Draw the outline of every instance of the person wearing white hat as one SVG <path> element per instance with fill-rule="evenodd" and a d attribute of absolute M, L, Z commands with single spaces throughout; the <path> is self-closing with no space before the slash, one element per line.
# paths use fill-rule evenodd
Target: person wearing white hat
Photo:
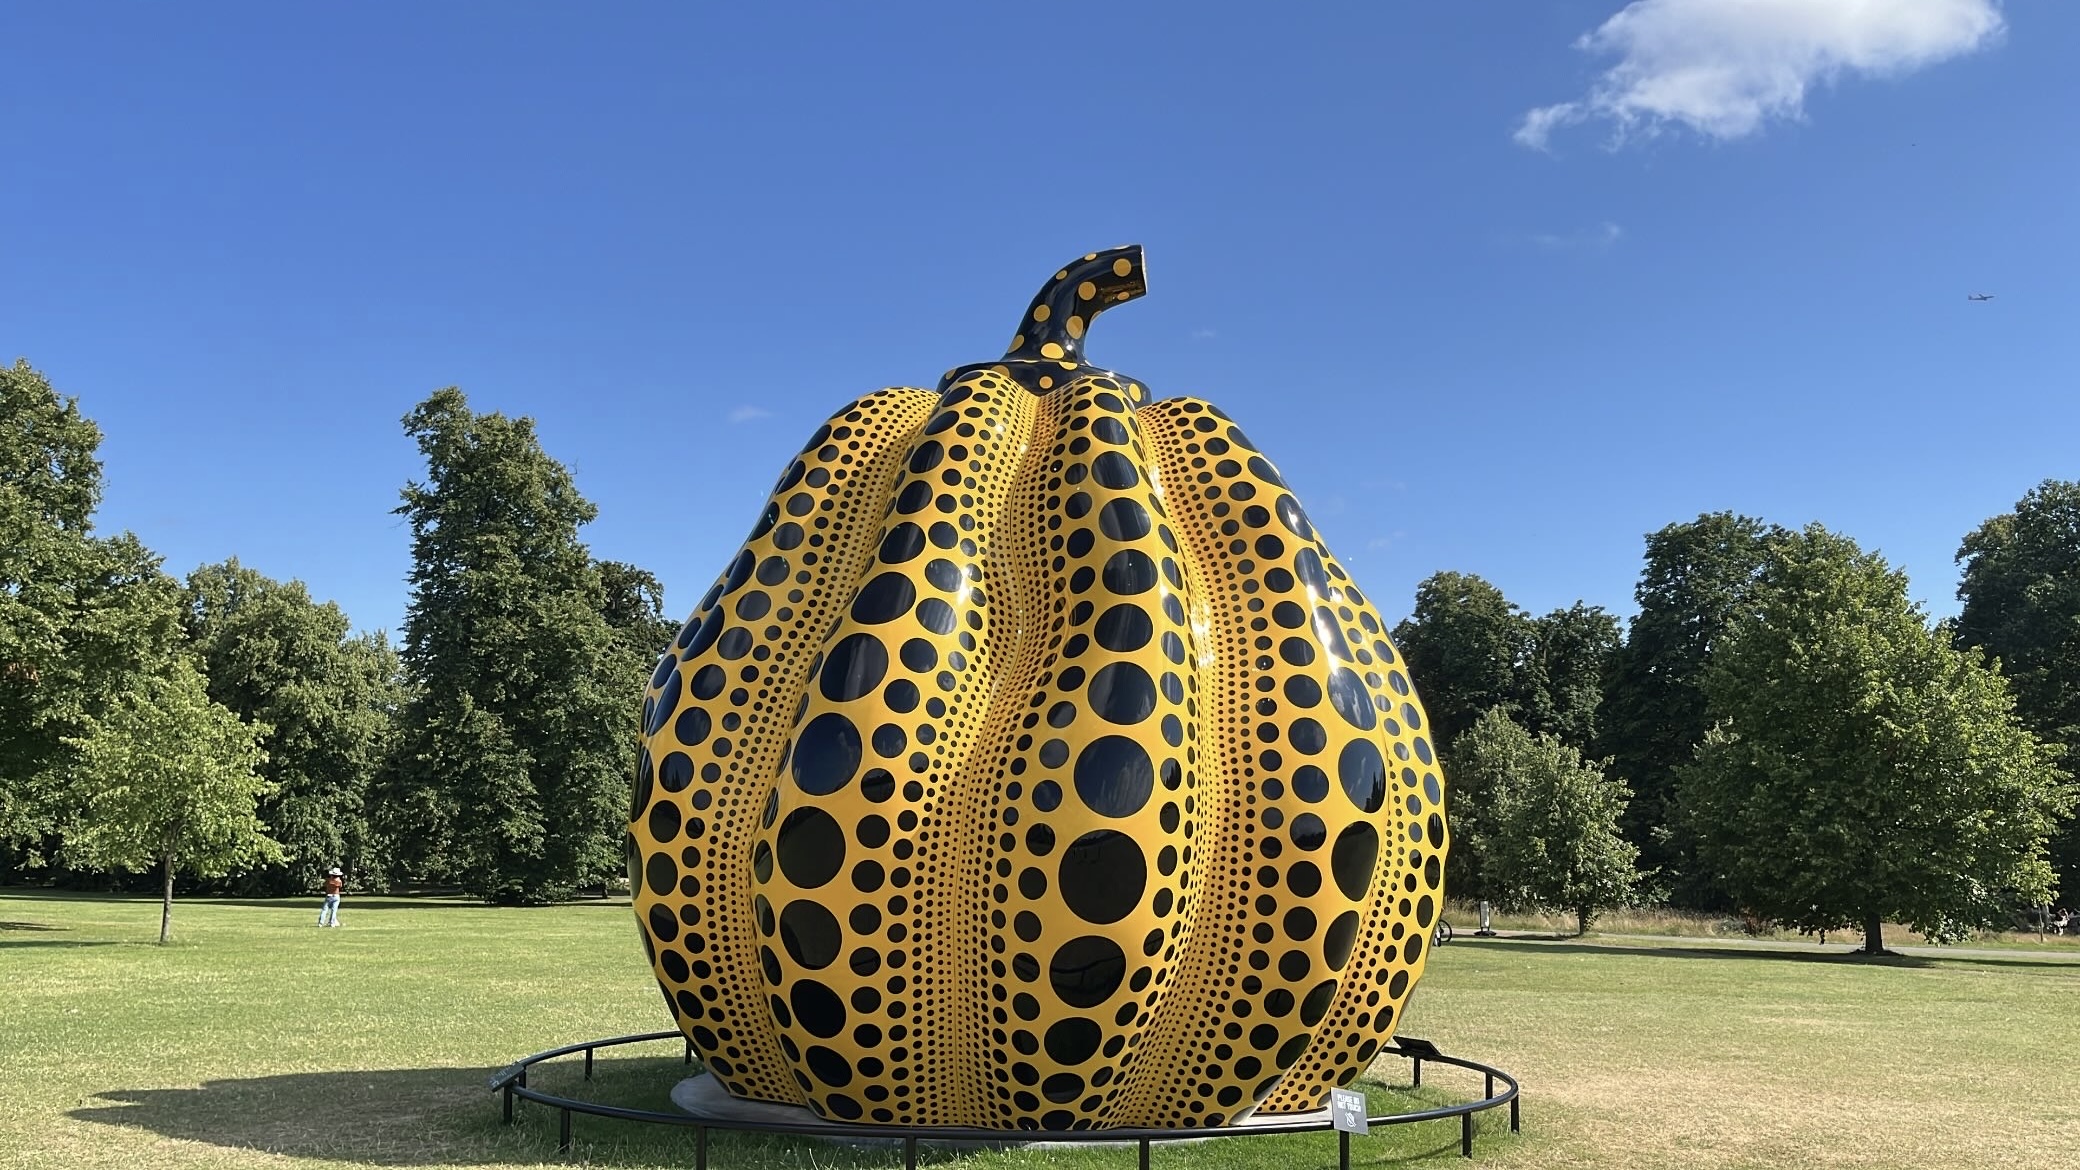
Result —
<path fill-rule="evenodd" d="M 318 920 L 318 927 L 335 927 L 339 925 L 338 912 L 343 886 L 343 878 L 341 869 L 334 867 L 328 870 L 323 884 L 324 898 Z"/>

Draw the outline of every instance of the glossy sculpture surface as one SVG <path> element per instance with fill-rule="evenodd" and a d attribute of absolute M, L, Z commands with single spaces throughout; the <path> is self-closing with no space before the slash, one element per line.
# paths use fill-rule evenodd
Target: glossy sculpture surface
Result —
<path fill-rule="evenodd" d="M 823 1117 L 869 1123 L 1039 1128 L 1223 1125 L 1253 1112 L 1303 1112 L 1355 1077 L 1396 1029 L 1442 897 L 1443 791 L 1419 703 L 1375 609 L 1332 556 L 1272 464 L 1224 413 L 1196 398 L 1152 402 L 1138 381 L 1086 364 L 1081 341 L 1096 314 L 1145 291 L 1139 247 L 1092 254 L 1060 271 L 1034 301 L 1005 359 L 952 370 L 937 390 L 886 388 L 848 405 L 819 429 L 782 475 L 751 535 L 660 661 L 643 706 L 643 748 L 631 825 L 637 919 L 670 1008 L 712 1073 L 738 1097 L 807 1104 Z"/>

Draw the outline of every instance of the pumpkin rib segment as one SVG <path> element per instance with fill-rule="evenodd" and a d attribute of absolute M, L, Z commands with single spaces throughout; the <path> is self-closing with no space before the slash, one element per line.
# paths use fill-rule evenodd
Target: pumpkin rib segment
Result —
<path fill-rule="evenodd" d="M 980 868 L 974 826 L 981 796 L 967 776 L 989 706 L 987 690 L 1016 627 L 1007 623 L 985 575 L 997 521 L 1022 465 L 1035 399 L 1005 379 L 983 374 L 949 390 L 902 457 L 902 470 L 883 496 L 894 503 L 878 525 L 862 523 L 874 550 L 849 583 L 851 604 L 828 628 L 791 726 L 776 788 L 757 831 L 751 892 L 772 1016 L 798 1084 L 822 1117 L 901 1124 L 949 1124 L 965 1120 L 973 1092 L 956 1038 L 980 1022 L 962 1017 L 979 995 L 972 874 Z"/>
<path fill-rule="evenodd" d="M 921 389 L 889 388 L 863 397 L 825 422 L 783 474 L 753 533 L 663 657 L 646 698 L 643 755 L 630 831 L 636 846 L 633 897 L 667 1002 L 708 1068 L 738 1097 L 800 1104 L 767 1015 L 751 913 L 752 829 L 771 788 L 781 737 L 759 733 L 792 708 L 808 683 L 808 652 L 849 598 L 860 564 L 870 556 L 873 524 L 911 437 L 928 417 L 936 396 Z"/>
<path fill-rule="evenodd" d="M 1052 431 L 1035 434 L 1034 456 L 1046 478 L 1035 519 L 1045 524 L 1045 542 L 1026 571 L 1044 584 L 1036 620 L 1024 629 L 1036 673 L 1004 710 L 1004 759 L 985 882 L 991 899 L 989 954 L 994 1031 L 990 1075 L 1010 1074 L 994 1090 L 998 1124 L 1045 1129 L 1114 1124 L 1148 1024 L 1167 994 L 1190 900 L 1195 892 L 1194 727 L 1198 688 L 1185 605 L 1186 585 L 1175 536 L 1164 517 L 1122 381 L 1103 375 L 1079 380 L 1052 397 L 1065 401 Z"/>
<path fill-rule="evenodd" d="M 1136 416 L 1153 452 L 1152 462 L 1194 582 L 1192 619 L 1203 633 L 1198 641 L 1201 684 L 1199 730 L 1202 851 L 1208 857 L 1194 904 L 1190 939 L 1172 975 L 1175 1010 L 1157 1015 L 1143 1059 L 1167 1075 L 1139 1079 L 1123 1112 L 1141 1124 L 1183 1126 L 1219 1124 L 1204 1112 L 1211 1106 L 1225 1113 L 1240 1101 L 1219 1107 L 1213 1097 L 1220 1090 L 1205 1073 L 1214 1048 L 1226 1040 L 1213 1027 L 1233 1010 L 1236 991 L 1230 974 L 1244 958 L 1239 916 L 1246 914 L 1249 877 L 1245 840 L 1254 820 L 1242 795 L 1245 734 L 1240 715 L 1246 679 L 1239 674 L 1247 652 L 1245 617 L 1218 548 L 1218 533 L 1197 514 L 1191 500 L 1197 494 L 1186 448 L 1191 433 L 1171 400 L 1141 408 Z"/>
<path fill-rule="evenodd" d="M 1205 1026 L 1173 1056 L 1225 1110 L 1204 1120 L 1230 1123 L 1255 1108 L 1279 1113 L 1320 1103 L 1312 1072 L 1293 1082 L 1311 1050 L 1320 1049 L 1331 1066 L 1350 1065 L 1353 1045 L 1320 1042 L 1361 1012 L 1383 955 L 1363 945 L 1370 895 L 1399 878 L 1397 805 L 1389 806 L 1386 766 L 1393 740 L 1382 737 L 1397 710 L 1377 698 L 1386 680 L 1373 646 L 1389 654 L 1378 618 L 1332 558 L 1276 470 L 1225 415 L 1201 401 L 1176 398 L 1143 410 L 1161 434 L 1169 499 L 1209 581 L 1220 659 L 1207 697 L 1220 723 L 1224 788 L 1243 805 L 1227 819 L 1235 858 L 1223 896 L 1226 962 L 1184 976 L 1238 981 L 1242 998 L 1215 1011 L 1219 1032 Z M 1181 1124 L 1199 1121 L 1186 1097 Z M 1358 1006 L 1334 1016 L 1339 1001 Z"/>
<path fill-rule="evenodd" d="M 1427 739 L 1427 719 L 1382 621 L 1368 601 L 1361 599 L 1324 548 L 1319 547 L 1329 571 L 1357 615 L 1372 617 L 1376 630 L 1350 624 L 1345 630 L 1354 643 L 1366 645 L 1378 668 L 1365 674 L 1369 696 L 1382 716 L 1373 741 L 1386 755 L 1387 820 L 1380 824 L 1383 843 L 1365 898 L 1364 917 L 1348 969 L 1355 976 L 1346 980 L 1316 1032 L 1315 1040 L 1262 1108 L 1267 1113 L 1305 1112 L 1322 1106 L 1329 1088 L 1345 1086 L 1358 1077 L 1395 1031 L 1429 959 L 1430 931 L 1443 911 L 1443 863 L 1449 837 L 1442 798 L 1442 770 Z"/>

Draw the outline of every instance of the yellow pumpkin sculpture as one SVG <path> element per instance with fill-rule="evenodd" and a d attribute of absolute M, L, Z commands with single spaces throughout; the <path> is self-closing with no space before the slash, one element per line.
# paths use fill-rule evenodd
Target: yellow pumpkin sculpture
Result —
<path fill-rule="evenodd" d="M 820 427 L 784 473 L 748 540 L 659 663 L 643 708 L 643 750 L 630 828 L 635 902 L 645 944 L 672 1012 L 713 1075 L 738 1098 L 805 1104 L 829 1120 L 1035 1129 L 1228 1125 L 1252 1112 L 1308 1111 L 1359 1073 L 1396 1028 L 1440 904 L 1446 839 L 1440 776 L 1417 699 L 1374 607 L 1335 561 L 1277 471 L 1224 413 L 1190 397 L 1150 403 L 1141 384 L 1084 362 L 1080 343 L 1096 314 L 1145 292 L 1140 248 L 1088 255 L 1058 273 L 1035 299 L 1005 359 L 950 371 L 937 392 L 891 387 L 857 400 Z"/>

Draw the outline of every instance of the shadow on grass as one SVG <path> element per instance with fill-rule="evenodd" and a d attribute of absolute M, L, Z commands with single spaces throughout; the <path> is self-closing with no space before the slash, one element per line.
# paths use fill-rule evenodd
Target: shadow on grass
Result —
<path fill-rule="evenodd" d="M 1550 953 L 1639 956 L 1643 957 L 1758 962 L 1788 962 L 1859 966 L 1878 966 L 1914 969 L 1938 969 L 1958 965 L 2072 970 L 2080 964 L 2072 960 L 2007 958 L 1980 954 L 1945 956 L 1912 955 L 1889 951 L 1881 956 L 1870 956 L 1858 951 L 1797 950 L 1735 945 L 1652 946 L 1584 941 L 1555 942 L 1532 938 L 1497 938 L 1454 941 L 1480 947 Z"/>
<path fill-rule="evenodd" d="M 208 1081 L 197 1087 L 105 1090 L 69 1117 L 227 1148 L 374 1166 L 459 1166 L 554 1160 L 559 1111 L 541 1104 L 518 1102 L 515 1124 L 503 1125 L 499 1097 L 487 1090 L 491 1068 L 452 1067 L 299 1073 Z M 811 1164 L 824 1170 L 882 1170 L 903 1165 L 900 1145 L 842 1145 L 809 1138 L 713 1130 L 708 1136 L 708 1164 L 718 1170 L 795 1170 Z M 536 1066 L 532 1084 L 544 1092 L 637 1109 L 674 1112 L 668 1092 L 692 1070 L 677 1057 L 597 1059 L 593 1082 L 584 1082 L 575 1060 Z M 697 1138 L 692 1128 L 622 1122 L 579 1114 L 573 1116 L 574 1161 L 612 1168 L 692 1166 Z M 1278 1170 L 1325 1170 L 1336 1165 L 1336 1139 L 1326 1133 L 1153 1146 L 1156 1165 L 1211 1170 L 1274 1167 Z M 918 1149 L 918 1165 L 968 1164 L 979 1170 L 1132 1168 L 1137 1154 L 1131 1145 L 1032 1151 L 925 1145 Z M 1353 1164 L 1391 1165 L 1422 1161 L 1458 1163 L 1458 1123 L 1453 1121 L 1378 1128 L 1353 1143 Z M 1417 1108 L 1436 1103 L 1411 1097 L 1405 1088 L 1368 1085 L 1374 1108 Z M 1483 1144 L 1506 1132 L 1506 1114 L 1497 1112 L 1479 1121 Z"/>

